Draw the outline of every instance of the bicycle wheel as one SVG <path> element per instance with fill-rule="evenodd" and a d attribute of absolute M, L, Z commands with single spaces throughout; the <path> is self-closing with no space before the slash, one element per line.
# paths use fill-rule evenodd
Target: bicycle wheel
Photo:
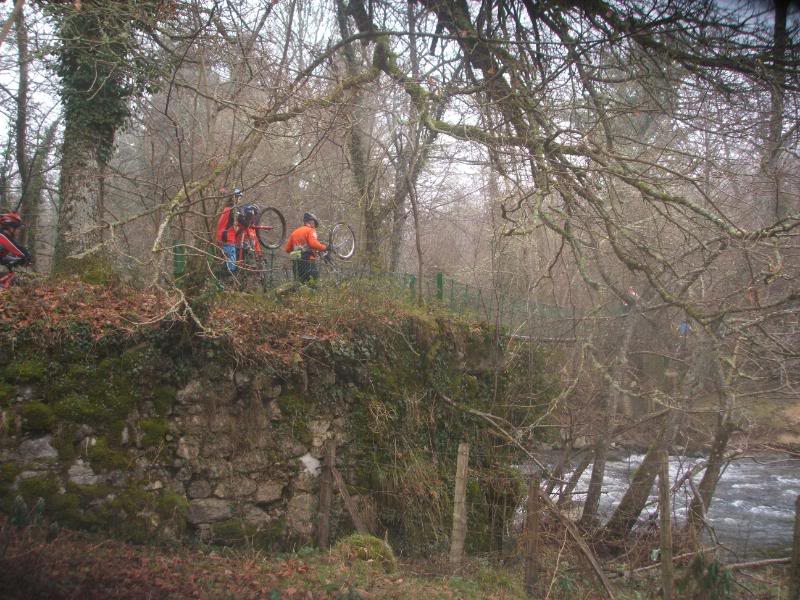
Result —
<path fill-rule="evenodd" d="M 286 231 L 286 223 L 283 214 L 275 208 L 271 207 L 267 207 L 260 212 L 256 220 L 255 226 L 258 238 L 262 246 L 269 249 L 275 249 L 281 246 L 285 239 Z"/>
<path fill-rule="evenodd" d="M 328 249 L 337 257 L 345 260 L 354 256 L 356 247 L 355 236 L 352 228 L 347 223 L 339 222 L 334 225 L 330 233 L 328 244 Z"/>

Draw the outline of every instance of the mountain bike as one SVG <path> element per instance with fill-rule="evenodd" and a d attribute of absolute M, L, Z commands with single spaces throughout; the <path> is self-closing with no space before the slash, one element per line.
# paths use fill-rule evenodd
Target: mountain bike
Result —
<path fill-rule="evenodd" d="M 267 207 L 260 210 L 253 221 L 242 236 L 237 263 L 238 271 L 234 273 L 228 273 L 224 258 L 222 260 L 222 270 L 217 273 L 209 265 L 209 269 L 221 288 L 232 286 L 244 290 L 257 286 L 264 290 L 269 286 L 269 279 L 273 270 L 274 251 L 283 245 L 286 235 L 286 222 L 282 213 L 274 207 Z M 255 233 L 255 239 L 249 232 Z"/>
<path fill-rule="evenodd" d="M 356 250 L 356 241 L 355 234 L 351 226 L 343 222 L 337 222 L 332 227 L 327 237 L 327 246 L 328 250 L 322 254 L 322 263 L 329 276 L 338 282 L 346 278 L 346 274 L 342 268 L 338 261 L 347 261 L 354 257 Z"/>
<path fill-rule="evenodd" d="M 343 222 L 338 222 L 333 225 L 329 234 L 327 243 L 328 251 L 341 260 L 348 260 L 354 256 L 356 249 L 356 241 L 354 232 L 350 225 Z"/>
<path fill-rule="evenodd" d="M 0 261 L 0 267 L 6 267 L 8 272 L 0 275 L 0 293 L 11 287 L 24 286 L 29 285 L 35 275 L 30 271 L 15 271 L 16 268 L 27 266 L 33 263 L 25 263 L 22 258 L 14 257 L 6 257 Z"/>

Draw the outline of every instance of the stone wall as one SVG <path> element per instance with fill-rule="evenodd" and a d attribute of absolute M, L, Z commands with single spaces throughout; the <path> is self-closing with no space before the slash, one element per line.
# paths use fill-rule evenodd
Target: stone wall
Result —
<path fill-rule="evenodd" d="M 106 338 L 75 347 L 75 340 L 41 349 L 34 341 L 15 347 L 0 380 L 0 510 L 10 512 L 15 497 L 21 496 L 29 506 L 43 497 L 48 517 L 66 526 L 101 531 L 138 541 L 190 536 L 218 544 L 248 544 L 267 549 L 292 547 L 313 542 L 323 447 L 330 438 L 337 443 L 337 464 L 365 517 L 381 535 L 387 532 L 412 549 L 445 543 L 452 508 L 449 498 L 457 444 L 465 438 L 476 447 L 473 476 L 479 478 L 483 469 L 496 479 L 499 463 L 505 456 L 487 448 L 493 443 L 484 421 L 441 401 L 436 390 L 469 406 L 485 409 L 491 400 L 508 407 L 501 396 L 508 380 L 504 359 L 487 329 L 410 317 L 395 325 L 392 335 L 367 329 L 348 339 L 306 339 L 293 360 L 278 365 L 233 358 L 224 340 L 197 339 L 165 327 L 143 339 Z M 489 542 L 488 523 L 503 524 L 491 515 L 490 502 L 512 503 L 518 488 L 507 485 L 490 494 L 477 485 L 470 488 L 473 524 L 470 533 L 477 548 Z M 353 529 L 337 494 L 331 524 L 334 538 Z M 418 515 L 425 519 L 425 528 L 416 524 Z"/>

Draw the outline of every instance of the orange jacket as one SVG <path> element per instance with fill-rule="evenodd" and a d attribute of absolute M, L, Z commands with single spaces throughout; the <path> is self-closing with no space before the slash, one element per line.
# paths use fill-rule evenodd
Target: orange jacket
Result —
<path fill-rule="evenodd" d="M 294 230 L 290 235 L 284 248 L 287 254 L 298 248 L 305 253 L 309 253 L 308 258 L 314 259 L 314 253 L 310 251 L 323 251 L 327 250 L 327 246 L 318 241 L 316 230 L 317 229 L 304 225 Z"/>

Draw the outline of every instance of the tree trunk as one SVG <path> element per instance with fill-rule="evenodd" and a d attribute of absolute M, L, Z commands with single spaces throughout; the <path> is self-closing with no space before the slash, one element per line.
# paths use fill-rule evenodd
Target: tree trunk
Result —
<path fill-rule="evenodd" d="M 564 488 L 560 493 L 556 504 L 559 508 L 571 500 L 572 493 L 576 486 L 582 475 L 588 467 L 592 460 L 592 452 L 587 451 L 581 461 L 578 465 Z"/>
<path fill-rule="evenodd" d="M 28 230 L 26 240 L 26 244 L 36 258 L 35 269 L 45 272 L 49 266 L 49 262 L 43 262 L 37 247 L 52 242 L 52 237 L 39 235 L 40 223 L 40 217 L 42 210 L 43 200 L 42 196 L 46 182 L 44 174 L 46 169 L 49 156 L 52 151 L 59 122 L 53 122 L 45 131 L 44 135 L 37 145 L 30 168 L 30 177 L 26 195 L 29 199 L 27 216 Z"/>
<path fill-rule="evenodd" d="M 735 428 L 732 422 L 725 417 L 721 417 L 712 445 L 705 471 L 697 490 L 700 494 L 693 497 L 689 507 L 687 526 L 690 532 L 689 540 L 698 540 L 700 531 L 705 521 L 705 516 L 709 510 L 720 475 L 725 462 L 725 453 L 729 439 Z"/>
<path fill-rule="evenodd" d="M 606 457 L 617 408 L 622 397 L 622 390 L 624 383 L 628 351 L 635 328 L 638 316 L 638 307 L 634 304 L 631 308 L 631 313 L 625 316 L 625 327 L 622 341 L 608 375 L 606 401 L 603 407 L 603 420 L 602 429 L 594 445 L 594 461 L 588 491 L 581 518 L 581 524 L 585 527 L 595 527 L 598 523 L 598 511 L 604 477 L 606 462 Z"/>
<path fill-rule="evenodd" d="M 102 238 L 98 227 L 99 221 L 98 206 L 100 205 L 101 183 L 105 165 L 98 159 L 96 150 L 87 140 L 76 131 L 76 127 L 67 124 L 64 135 L 60 188 L 61 202 L 58 213 L 58 224 L 53 265 L 55 273 L 73 269 L 71 257 L 82 254 L 99 245 Z"/>
<path fill-rule="evenodd" d="M 660 555 L 663 595 L 663 600 L 673 600 L 673 583 L 672 522 L 670 504 L 669 456 L 666 449 L 662 449 L 660 453 L 659 476 L 659 505 L 660 527 Z"/>
<path fill-rule="evenodd" d="M 15 18 L 17 48 L 18 50 L 19 78 L 16 103 L 17 107 L 15 127 L 16 141 L 16 157 L 20 180 L 21 194 L 19 205 L 19 211 L 25 220 L 27 227 L 21 231 L 21 243 L 31 246 L 31 239 L 35 226 L 31 208 L 31 200 L 29 192 L 30 180 L 30 171 L 27 142 L 28 126 L 27 111 L 29 90 L 28 79 L 28 65 L 29 61 L 28 40 L 24 11 L 21 7 Z"/>
<path fill-rule="evenodd" d="M 405 227 L 407 218 L 405 199 L 395 204 L 392 216 L 392 230 L 390 236 L 389 259 L 389 271 L 395 273 L 399 271 L 403 237 L 403 231 Z"/>
<path fill-rule="evenodd" d="M 648 450 L 643 461 L 636 471 L 629 487 L 604 529 L 605 535 L 614 538 L 623 538 L 630 532 L 637 521 L 646 503 L 659 470 L 663 445 L 663 438 L 652 445 Z M 662 432 L 663 437 L 666 432 Z"/>
<path fill-rule="evenodd" d="M 784 105 L 785 101 L 786 53 L 788 42 L 787 25 L 788 0 L 775 0 L 775 10 L 773 40 L 773 79 L 771 91 L 771 107 L 769 129 L 766 153 L 766 170 L 774 198 L 774 219 L 781 219 L 788 214 L 789 208 L 786 204 L 782 187 L 785 178 L 781 168 L 781 153 Z"/>

